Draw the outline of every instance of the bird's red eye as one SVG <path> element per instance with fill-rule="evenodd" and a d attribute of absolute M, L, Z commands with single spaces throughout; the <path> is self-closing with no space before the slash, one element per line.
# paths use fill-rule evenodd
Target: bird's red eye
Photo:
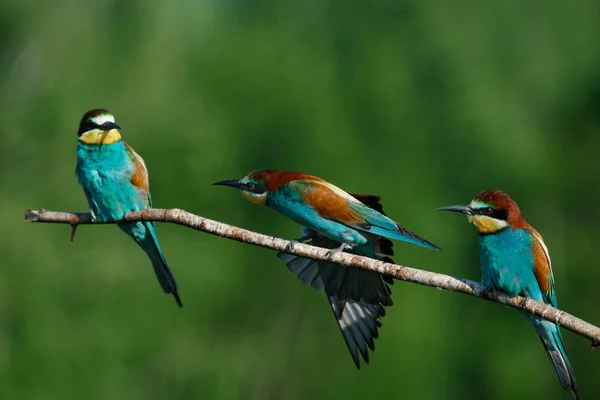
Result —
<path fill-rule="evenodd" d="M 494 212 L 494 209 L 490 207 L 484 207 L 486 208 L 481 208 L 478 213 L 481 215 L 490 216 L 492 216 Z"/>

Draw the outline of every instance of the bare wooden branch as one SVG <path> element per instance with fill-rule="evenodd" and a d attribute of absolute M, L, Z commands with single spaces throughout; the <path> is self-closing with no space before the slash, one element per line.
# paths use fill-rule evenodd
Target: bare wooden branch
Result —
<path fill-rule="evenodd" d="M 592 341 L 592 349 L 600 344 L 600 328 L 563 311 L 525 297 L 509 297 L 508 295 L 487 290 L 482 284 L 472 281 L 441 274 L 388 263 L 369 258 L 341 252 L 331 254 L 330 250 L 301 243 L 282 239 L 247 230 L 192 214 L 180 209 L 149 209 L 127 214 L 123 220 L 128 222 L 147 221 L 174 223 L 215 235 L 315 260 L 330 261 L 349 267 L 354 267 L 372 271 L 404 281 L 470 295 L 527 312 L 552 322 Z M 42 209 L 25 211 L 25 222 L 70 224 L 74 231 L 78 224 L 94 224 L 89 213 L 54 212 Z"/>

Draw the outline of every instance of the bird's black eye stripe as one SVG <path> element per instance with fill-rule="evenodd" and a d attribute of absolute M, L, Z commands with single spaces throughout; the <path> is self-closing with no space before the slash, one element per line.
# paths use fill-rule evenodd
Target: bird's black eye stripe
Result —
<path fill-rule="evenodd" d="M 246 191 L 258 194 L 263 194 L 266 190 L 265 185 L 262 183 L 258 183 L 250 181 L 244 184 L 243 189 Z"/>
<path fill-rule="evenodd" d="M 507 220 L 507 210 L 503 209 L 495 209 L 491 207 L 486 207 L 478 210 L 477 209 L 477 214 L 500 220 Z"/>
<path fill-rule="evenodd" d="M 499 220 L 507 220 L 508 218 L 508 213 L 506 209 L 501 209 L 497 210 L 493 210 L 492 217 Z"/>
<path fill-rule="evenodd" d="M 98 127 L 99 126 L 90 120 L 89 120 L 87 121 L 86 121 L 80 125 L 78 133 L 79 136 L 88 131 L 94 129 Z"/>

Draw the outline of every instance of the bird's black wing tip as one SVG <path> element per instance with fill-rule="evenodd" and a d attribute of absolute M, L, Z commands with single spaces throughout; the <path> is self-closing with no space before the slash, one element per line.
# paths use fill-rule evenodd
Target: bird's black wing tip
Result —
<path fill-rule="evenodd" d="M 182 302 L 178 293 L 177 292 L 177 291 L 172 292 L 172 293 L 174 297 L 176 302 L 181 309 L 183 306 Z"/>
<path fill-rule="evenodd" d="M 421 238 L 425 244 L 430 245 L 433 250 L 442 251 L 444 250 L 439 246 L 427 240 Z"/>

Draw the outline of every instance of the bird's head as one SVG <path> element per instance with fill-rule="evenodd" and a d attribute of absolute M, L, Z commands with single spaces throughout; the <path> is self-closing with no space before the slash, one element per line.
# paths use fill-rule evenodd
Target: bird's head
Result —
<path fill-rule="evenodd" d="M 240 179 L 225 180 L 213 183 L 213 185 L 218 185 L 229 186 L 240 190 L 243 196 L 251 202 L 261 205 L 266 205 L 268 191 L 267 186 L 268 180 L 270 175 L 270 171 L 262 170 L 253 172 Z"/>
<path fill-rule="evenodd" d="M 475 226 L 479 234 L 492 234 L 502 230 L 510 226 L 514 228 L 519 226 L 522 220 L 521 213 L 517 204 L 505 193 L 499 190 L 487 190 L 480 193 L 467 205 L 458 205 L 438 208 L 438 210 L 445 211 L 452 211 L 466 214 L 469 222 Z"/>
<path fill-rule="evenodd" d="M 108 111 L 104 109 L 94 109 L 85 113 L 80 122 L 78 133 L 79 141 L 87 144 L 100 145 L 113 143 L 121 140 L 121 136 L 119 130 L 121 129 L 115 122 L 114 116 Z"/>

